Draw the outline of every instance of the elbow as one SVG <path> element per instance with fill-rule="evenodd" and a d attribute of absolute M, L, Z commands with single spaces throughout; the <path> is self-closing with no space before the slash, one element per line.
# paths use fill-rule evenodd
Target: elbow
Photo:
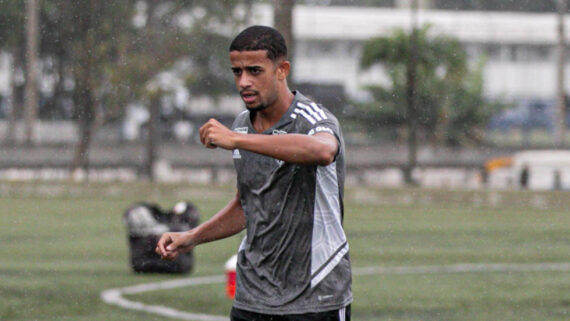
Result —
<path fill-rule="evenodd" d="M 323 166 L 327 166 L 334 162 L 335 161 L 336 151 L 326 149 L 328 150 L 321 151 L 318 156 L 317 163 L 318 165 Z"/>
<path fill-rule="evenodd" d="M 315 146 L 316 163 L 321 166 L 327 166 L 331 164 L 335 161 L 337 153 L 339 146 L 336 140 L 331 136 L 327 134 L 323 134 L 323 136 L 316 136 L 321 140 L 319 145 Z"/>

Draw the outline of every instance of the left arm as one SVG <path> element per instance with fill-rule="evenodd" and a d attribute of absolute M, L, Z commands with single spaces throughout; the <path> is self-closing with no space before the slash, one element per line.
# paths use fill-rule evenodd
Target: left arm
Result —
<path fill-rule="evenodd" d="M 252 134 L 243 134 L 234 132 L 215 120 L 212 119 L 200 128 L 200 135 L 201 141 L 207 148 L 214 148 L 218 147 L 230 150 L 238 148 L 261 154 L 292 163 L 307 164 L 327 165 L 333 162 L 338 149 L 338 143 L 335 137 L 329 133 L 318 133 L 312 136 L 297 134 L 274 135 Z"/>

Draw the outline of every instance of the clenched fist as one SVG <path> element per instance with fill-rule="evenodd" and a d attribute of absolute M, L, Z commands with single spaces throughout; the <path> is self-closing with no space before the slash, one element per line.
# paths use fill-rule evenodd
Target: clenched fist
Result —
<path fill-rule="evenodd" d="M 159 240 L 156 247 L 155 252 L 160 255 L 162 259 L 169 260 L 175 260 L 180 253 L 186 253 L 192 250 L 195 245 L 191 231 L 185 232 L 168 232 L 163 234 Z"/>
<path fill-rule="evenodd" d="M 201 143 L 208 148 L 214 148 L 218 147 L 229 150 L 237 148 L 234 137 L 237 134 L 222 124 L 218 121 L 214 119 L 210 119 L 199 129 Z"/>

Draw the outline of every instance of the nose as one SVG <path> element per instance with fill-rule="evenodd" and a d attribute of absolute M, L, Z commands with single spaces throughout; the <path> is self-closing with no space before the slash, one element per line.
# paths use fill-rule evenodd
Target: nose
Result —
<path fill-rule="evenodd" d="M 248 73 L 242 73 L 238 80 L 238 85 L 240 89 L 242 89 L 250 87 L 252 85 L 251 78 L 246 74 Z"/>

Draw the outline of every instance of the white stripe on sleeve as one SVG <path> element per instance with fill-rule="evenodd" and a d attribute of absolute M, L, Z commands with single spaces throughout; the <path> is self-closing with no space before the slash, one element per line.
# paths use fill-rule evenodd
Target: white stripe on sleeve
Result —
<path fill-rule="evenodd" d="M 323 119 L 327 119 L 327 117 L 323 110 L 319 107 L 318 106 L 316 103 L 311 103 L 311 105 L 314 109 Z"/>
<path fill-rule="evenodd" d="M 301 115 L 314 125 L 315 123 L 316 125 L 316 120 L 308 114 L 303 110 L 301 109 L 296 108 L 295 107 L 294 112 Z"/>
<path fill-rule="evenodd" d="M 321 121 L 323 119 L 319 114 L 318 112 L 317 112 L 313 109 L 306 105 L 302 103 L 298 103 L 297 106 L 302 108 L 306 111 L 310 113 L 310 115 L 316 119 L 317 121 Z"/>

